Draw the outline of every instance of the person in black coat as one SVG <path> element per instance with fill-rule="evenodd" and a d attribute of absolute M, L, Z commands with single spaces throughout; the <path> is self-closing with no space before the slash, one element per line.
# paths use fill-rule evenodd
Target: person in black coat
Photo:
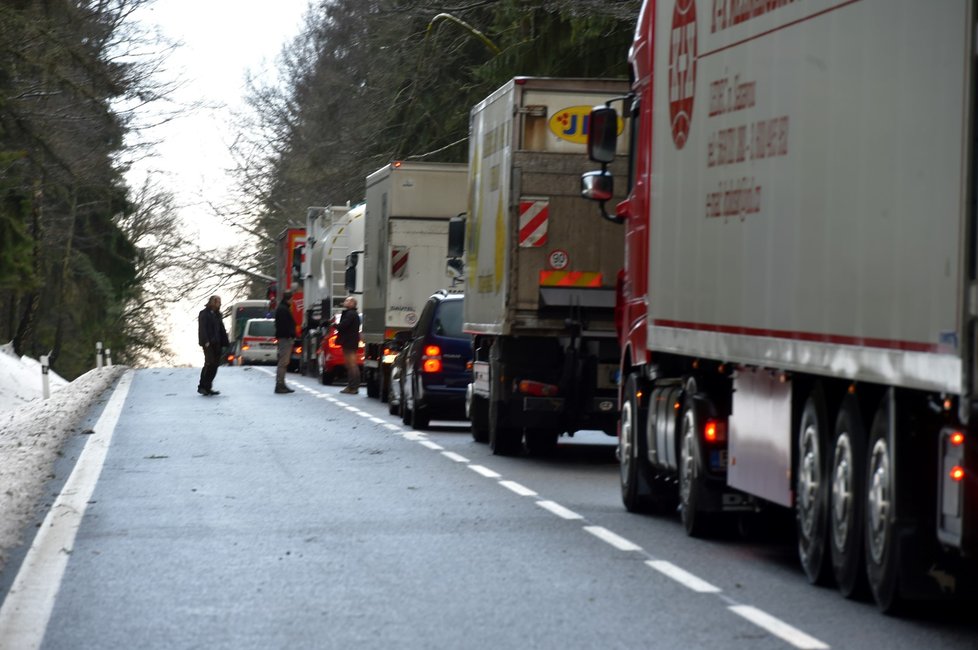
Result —
<path fill-rule="evenodd" d="M 285 291 L 275 313 L 275 335 L 278 340 L 276 382 L 274 392 L 278 394 L 294 393 L 294 390 L 288 387 L 285 382 L 286 371 L 290 361 L 293 347 L 293 342 L 296 332 L 296 324 L 291 309 L 292 292 Z"/>
<path fill-rule="evenodd" d="M 346 387 L 339 392 L 349 394 L 357 394 L 360 383 L 360 375 L 357 360 L 357 356 L 360 340 L 360 319 L 357 308 L 357 299 L 348 296 L 343 303 L 344 309 L 337 324 L 337 340 L 343 352 L 348 381 Z"/>
<path fill-rule="evenodd" d="M 207 396 L 218 395 L 219 391 L 213 390 L 213 381 L 216 375 L 221 360 L 223 349 L 230 344 L 221 314 L 221 298 L 214 294 L 209 299 L 204 309 L 199 312 L 198 319 L 198 338 L 204 354 L 204 362 L 197 390 L 199 394 Z"/>

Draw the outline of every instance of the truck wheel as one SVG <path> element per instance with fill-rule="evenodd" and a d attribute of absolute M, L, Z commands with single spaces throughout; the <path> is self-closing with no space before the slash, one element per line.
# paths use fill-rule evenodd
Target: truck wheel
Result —
<path fill-rule="evenodd" d="M 379 395 L 379 381 L 377 375 L 377 371 L 372 370 L 367 374 L 366 381 L 366 392 L 368 397 L 373 398 L 377 398 Z"/>
<path fill-rule="evenodd" d="M 899 569 L 900 563 L 895 516 L 897 511 L 893 457 L 894 451 L 890 443 L 889 418 L 891 396 L 887 396 L 882 402 L 874 418 L 869 439 L 865 502 L 865 558 L 868 582 L 874 598 L 880 610 L 886 613 L 891 613 L 902 605 L 899 590 Z"/>
<path fill-rule="evenodd" d="M 472 436 L 475 442 L 484 443 L 489 442 L 489 432 L 488 411 L 489 403 L 487 399 L 474 394 L 471 399 L 470 415 L 471 429 Z"/>
<path fill-rule="evenodd" d="M 829 489 L 828 460 L 828 424 L 825 401 L 821 386 L 817 385 L 807 399 L 801 417 L 798 435 L 798 455 L 795 475 L 796 487 L 796 529 L 800 562 L 811 584 L 825 584 L 830 574 L 831 564 L 828 551 Z"/>
<path fill-rule="evenodd" d="M 866 455 L 866 438 L 857 399 L 849 394 L 842 402 L 835 426 L 835 437 L 831 477 L 830 516 L 831 526 L 831 545 L 833 576 L 840 591 L 846 598 L 853 598 L 865 592 L 867 588 L 863 553 Z"/>
<path fill-rule="evenodd" d="M 505 407 L 499 402 L 490 402 L 489 409 L 489 445 L 493 454 L 505 456 L 516 455 L 520 450 L 522 439 L 522 431 L 508 423 L 505 414 L 501 412 Z"/>
<path fill-rule="evenodd" d="M 389 398 L 390 375 L 389 368 L 386 373 L 384 368 L 382 367 L 379 373 L 379 387 L 378 389 L 380 401 L 383 403 L 388 402 Z"/>
<path fill-rule="evenodd" d="M 551 456 L 555 453 L 560 435 L 560 431 L 544 428 L 536 428 L 534 429 L 527 429 L 525 433 L 525 441 L 528 453 L 532 456 L 539 457 L 546 457 Z"/>
<path fill-rule="evenodd" d="M 647 387 L 633 375 L 629 375 L 624 388 L 620 421 L 620 435 L 617 453 L 620 465 L 620 483 L 622 500 L 625 507 L 629 512 L 649 512 L 652 508 L 652 469 L 649 463 L 644 436 L 648 415 L 648 411 L 639 394 L 647 392 Z"/>
<path fill-rule="evenodd" d="M 713 514 L 701 510 L 699 503 L 702 493 L 708 488 L 700 466 L 699 439 L 699 432 L 702 425 L 702 416 L 695 400 L 691 397 L 686 400 L 683 412 L 679 459 L 679 490 L 681 519 L 687 534 L 692 537 L 705 537 L 713 530 Z"/>

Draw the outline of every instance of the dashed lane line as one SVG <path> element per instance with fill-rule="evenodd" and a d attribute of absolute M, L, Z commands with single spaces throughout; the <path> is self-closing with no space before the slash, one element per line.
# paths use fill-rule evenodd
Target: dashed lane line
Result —
<path fill-rule="evenodd" d="M 442 451 L 442 455 L 456 462 L 461 463 L 468 463 L 469 459 L 461 455 L 454 452 L 448 451 Z"/>
<path fill-rule="evenodd" d="M 619 550 L 628 552 L 637 551 L 643 551 L 642 547 L 619 535 L 601 526 L 585 526 L 584 530 Z"/>
<path fill-rule="evenodd" d="M 691 590 L 700 593 L 720 593 L 721 589 L 707 582 L 671 563 L 671 562 L 660 560 L 648 560 L 646 564 L 657 571 L 681 584 Z"/>
<path fill-rule="evenodd" d="M 529 488 L 528 488 L 517 482 L 509 480 L 500 480 L 499 484 L 517 494 L 521 496 L 537 496 L 538 493 Z"/>
<path fill-rule="evenodd" d="M 421 445 L 429 449 L 436 450 L 442 450 L 445 448 L 440 445 L 429 440 L 423 440 L 419 441 Z"/>
<path fill-rule="evenodd" d="M 546 500 L 541 500 L 536 502 L 537 505 L 546 510 L 566 520 L 583 520 L 583 516 L 564 507 L 554 501 Z"/>
<path fill-rule="evenodd" d="M 811 636 L 755 607 L 746 605 L 735 605 L 728 608 L 733 612 L 797 648 L 801 650 L 827 650 L 830 646 Z"/>
<path fill-rule="evenodd" d="M 501 478 L 501 475 L 492 470 L 481 465 L 468 465 L 469 469 L 487 478 Z"/>

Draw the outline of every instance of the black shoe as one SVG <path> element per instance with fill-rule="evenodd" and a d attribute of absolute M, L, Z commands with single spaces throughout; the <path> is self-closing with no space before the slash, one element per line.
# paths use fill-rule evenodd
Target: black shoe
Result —
<path fill-rule="evenodd" d="M 208 390 L 207 393 L 207 395 L 212 396 L 221 394 L 220 393 L 220 391 L 212 390 Z"/>
<path fill-rule="evenodd" d="M 275 387 L 274 393 L 279 394 L 286 394 L 296 392 L 292 389 L 291 389 L 284 385 L 279 385 Z"/>
<path fill-rule="evenodd" d="M 202 395 L 206 396 L 209 395 L 209 390 L 204 388 L 198 387 L 197 392 Z"/>

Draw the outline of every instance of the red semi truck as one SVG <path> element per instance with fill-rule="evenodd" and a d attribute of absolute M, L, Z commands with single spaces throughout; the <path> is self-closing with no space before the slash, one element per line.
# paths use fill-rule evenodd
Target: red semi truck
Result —
<path fill-rule="evenodd" d="M 619 442 L 621 496 L 629 511 L 679 510 L 687 532 L 697 536 L 766 508 L 793 513 L 801 563 L 810 582 L 834 582 L 847 597 L 867 586 L 881 609 L 890 612 L 905 600 L 959 595 L 972 582 L 978 515 L 978 285 L 975 200 L 976 3 L 963 0 L 814 0 L 803 2 L 729 2 L 725 0 L 645 0 L 630 53 L 632 94 L 592 111 L 589 153 L 604 169 L 584 175 L 581 193 L 602 203 L 602 216 L 623 225 L 625 252 L 615 301 L 621 350 Z M 610 209 L 618 108 L 631 123 L 627 198 Z"/>

